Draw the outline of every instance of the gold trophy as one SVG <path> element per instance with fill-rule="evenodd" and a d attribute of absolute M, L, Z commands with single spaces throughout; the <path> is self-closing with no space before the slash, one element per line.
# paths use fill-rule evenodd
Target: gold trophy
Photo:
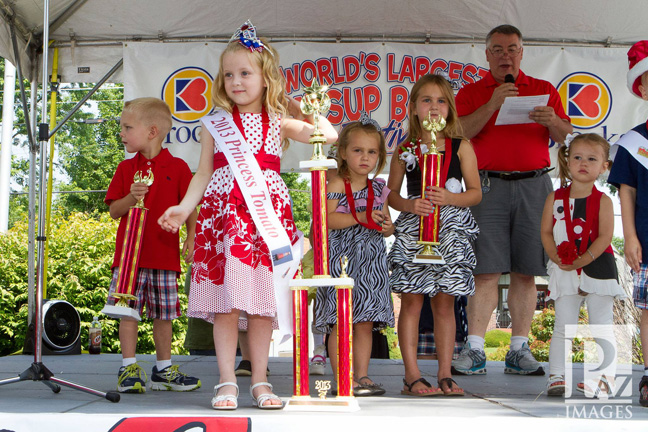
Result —
<path fill-rule="evenodd" d="M 129 307 L 128 300 L 136 299 L 134 294 L 138 271 L 144 229 L 148 210 L 144 206 L 144 202 L 142 197 L 134 206 L 129 209 L 127 224 L 124 236 L 120 260 L 117 284 L 115 292 L 111 295 L 119 300 L 116 305 L 107 305 L 102 309 L 102 313 L 115 318 L 129 317 L 140 320 L 139 312 Z M 134 176 L 133 183 L 143 183 L 148 186 L 152 185 L 154 181 L 153 171 L 149 168 L 147 172 L 137 171 Z"/>
<path fill-rule="evenodd" d="M 430 113 L 428 113 L 428 118 L 423 120 L 422 125 L 425 130 L 430 132 L 431 138 L 431 142 L 427 151 L 423 156 L 421 168 L 421 197 L 425 198 L 426 190 L 428 186 L 444 187 L 441 184 L 441 173 L 443 161 L 443 156 L 438 151 L 436 146 L 437 142 L 436 136 L 438 132 L 444 129 L 446 125 L 446 120 L 440 115 L 438 120 L 432 118 Z M 445 262 L 440 254 L 435 252 L 434 247 L 439 245 L 440 213 L 439 205 L 435 205 L 432 213 L 426 216 L 420 216 L 419 241 L 416 243 L 424 245 L 423 251 L 415 256 L 413 263 L 438 264 L 444 264 Z"/>
<path fill-rule="evenodd" d="M 313 154 L 310 161 L 316 161 L 327 160 L 323 152 L 322 145 L 326 143 L 326 140 L 319 129 L 319 116 L 325 114 L 329 111 L 331 104 L 330 98 L 326 93 L 329 87 L 328 85 L 320 86 L 316 78 L 311 86 L 304 89 L 305 93 L 300 102 L 300 110 L 306 115 L 314 115 L 313 125 L 315 130 L 309 139 L 309 143 L 314 145 Z"/>
<path fill-rule="evenodd" d="M 336 278 L 330 277 L 328 251 L 328 230 L 326 198 L 326 170 L 338 167 L 335 160 L 327 159 L 322 150 L 322 145 L 327 142 L 319 127 L 319 116 L 329 110 L 331 102 L 326 93 L 328 86 L 321 86 L 315 79 L 311 86 L 306 88 L 300 104 L 301 111 L 306 115 L 313 115 L 314 131 L 309 141 L 314 147 L 312 159 L 300 162 L 300 168 L 311 170 L 313 229 L 314 273 L 312 278 L 302 279 L 300 275 L 289 283 L 293 294 L 293 396 L 286 402 L 285 411 L 318 411 L 353 412 L 360 409 L 352 389 L 352 314 L 351 291 L 355 282 L 345 272 L 346 262 L 342 262 L 342 274 Z M 325 395 L 331 387 L 331 381 L 316 380 L 316 388 L 319 398 L 311 398 L 309 394 L 308 319 L 307 287 L 335 287 L 338 301 L 338 369 L 335 373 L 338 385 L 338 397 L 328 400 Z"/>

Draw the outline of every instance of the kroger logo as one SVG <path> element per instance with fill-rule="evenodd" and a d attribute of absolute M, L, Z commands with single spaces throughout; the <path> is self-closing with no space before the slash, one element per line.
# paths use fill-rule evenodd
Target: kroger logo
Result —
<path fill-rule="evenodd" d="M 611 111 L 612 105 L 612 97 L 610 89 L 602 79 L 592 73 L 586 72 L 575 72 L 565 77 L 558 86 L 558 92 L 562 100 L 563 105 L 571 119 L 571 122 L 575 127 L 583 129 L 590 129 L 598 126 L 605 121 Z"/>
<path fill-rule="evenodd" d="M 209 73 L 202 68 L 194 67 L 186 67 L 177 70 L 168 77 L 163 86 L 162 93 L 162 99 L 167 103 L 171 110 L 173 118 L 181 122 L 189 123 L 197 121 L 210 112 L 212 107 L 211 100 L 211 95 L 213 79 Z"/>

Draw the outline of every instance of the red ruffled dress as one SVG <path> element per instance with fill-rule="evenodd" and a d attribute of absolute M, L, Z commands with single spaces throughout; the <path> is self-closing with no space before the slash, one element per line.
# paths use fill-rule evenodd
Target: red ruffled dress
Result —
<path fill-rule="evenodd" d="M 215 170 L 206 189 L 197 221 L 194 258 L 187 316 L 202 318 L 212 322 L 214 313 L 230 313 L 234 308 L 248 314 L 275 317 L 276 309 L 271 259 L 268 248 L 253 221 L 230 168 L 216 144 L 214 150 Z M 297 231 L 293 220 L 288 189 L 279 174 L 279 159 L 282 154 L 280 129 L 281 116 L 270 114 L 266 140 L 263 144 L 262 114 L 240 113 L 243 132 L 259 163 L 268 186 L 274 209 L 293 244 L 298 240 Z M 247 321 L 243 313 L 238 328 L 247 329 Z M 273 328 L 279 327 L 274 319 Z"/>

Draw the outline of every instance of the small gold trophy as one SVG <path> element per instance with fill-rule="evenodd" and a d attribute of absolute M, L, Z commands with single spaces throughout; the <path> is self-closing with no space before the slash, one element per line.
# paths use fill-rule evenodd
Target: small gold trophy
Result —
<path fill-rule="evenodd" d="M 446 124 L 446 120 L 440 116 L 438 120 L 431 118 L 431 113 L 428 113 L 428 118 L 423 120 L 422 125 L 424 129 L 430 132 L 431 138 L 431 142 L 427 151 L 423 156 L 421 179 L 421 197 L 425 198 L 426 190 L 429 185 L 441 187 L 441 169 L 443 160 L 443 156 L 437 151 L 437 133 L 445 128 Z M 423 251 L 415 256 L 413 262 L 417 263 L 436 264 L 444 264 L 445 262 L 440 254 L 435 252 L 434 247 L 439 245 L 440 211 L 439 206 L 435 205 L 432 213 L 426 216 L 420 216 L 419 241 L 416 243 L 424 245 Z"/>
<path fill-rule="evenodd" d="M 129 307 L 128 300 L 137 299 L 134 295 L 136 283 L 144 229 L 148 210 L 144 206 L 143 197 L 133 206 L 129 210 L 127 224 L 124 236 L 120 260 L 117 284 L 115 292 L 111 295 L 119 300 L 116 305 L 107 305 L 103 308 L 102 313 L 115 318 L 129 317 L 140 320 L 139 312 Z M 133 180 L 134 183 L 143 183 L 148 186 L 152 185 L 154 181 L 153 171 L 149 168 L 145 174 L 138 170 L 135 174 Z"/>
<path fill-rule="evenodd" d="M 331 104 L 330 98 L 326 93 L 329 87 L 328 85 L 320 86 L 318 80 L 315 78 L 311 86 L 303 89 L 305 93 L 300 102 L 300 110 L 306 115 L 314 114 L 314 120 L 313 125 L 315 130 L 309 139 L 309 143 L 314 145 L 313 155 L 310 161 L 321 160 L 327 160 L 323 152 L 322 145 L 326 143 L 326 140 L 319 129 L 319 116 L 325 114 L 329 111 Z"/>

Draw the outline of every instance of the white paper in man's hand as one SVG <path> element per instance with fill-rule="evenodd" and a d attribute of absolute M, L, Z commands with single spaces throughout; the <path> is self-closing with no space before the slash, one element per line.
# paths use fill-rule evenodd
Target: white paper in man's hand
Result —
<path fill-rule="evenodd" d="M 544 95 L 513 97 L 509 97 L 505 98 L 504 102 L 500 109 L 495 125 L 521 124 L 532 123 L 534 122 L 529 118 L 529 114 L 536 106 L 546 106 L 549 99 L 549 94 Z"/>

